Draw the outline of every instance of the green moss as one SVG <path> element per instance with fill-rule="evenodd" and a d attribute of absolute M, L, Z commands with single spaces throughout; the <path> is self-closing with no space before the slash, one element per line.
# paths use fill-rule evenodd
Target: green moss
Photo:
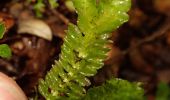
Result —
<path fill-rule="evenodd" d="M 125 80 L 117 79 L 114 78 L 108 81 L 104 84 L 101 86 L 95 87 L 88 90 L 87 95 L 82 99 L 85 100 L 144 100 L 143 96 L 144 92 L 144 91 L 139 85 L 139 83 L 131 83 Z"/>

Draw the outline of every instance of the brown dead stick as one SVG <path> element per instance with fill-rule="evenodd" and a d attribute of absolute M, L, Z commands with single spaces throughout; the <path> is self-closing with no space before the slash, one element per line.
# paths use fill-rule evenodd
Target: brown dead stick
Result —
<path fill-rule="evenodd" d="M 170 21 L 170 18 L 169 20 L 165 22 L 165 24 L 159 29 L 161 30 L 156 31 L 158 32 L 152 33 L 154 34 L 150 36 L 145 38 L 146 39 L 144 39 L 140 41 L 139 41 L 137 45 L 140 45 L 154 40 L 160 37 L 161 36 L 165 35 L 168 30 L 170 30 L 170 23 L 169 25 Z"/>
<path fill-rule="evenodd" d="M 153 41 L 158 38 L 166 34 L 167 31 L 170 30 L 170 23 L 169 25 L 170 21 L 170 18 L 168 18 L 165 22 L 163 26 L 162 24 L 162 27 L 157 31 L 150 36 L 147 37 L 143 39 L 138 41 L 138 43 L 135 43 L 137 44 L 133 46 L 122 52 L 123 54 L 127 54 L 128 53 L 132 50 L 136 48 L 145 43 Z"/>
<path fill-rule="evenodd" d="M 70 21 L 62 14 L 56 10 L 54 9 L 50 9 L 52 13 L 60 19 L 67 25 L 68 25 Z"/>

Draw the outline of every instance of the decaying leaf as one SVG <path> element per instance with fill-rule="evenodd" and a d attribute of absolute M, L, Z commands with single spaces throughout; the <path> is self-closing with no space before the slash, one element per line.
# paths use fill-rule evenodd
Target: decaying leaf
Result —
<path fill-rule="evenodd" d="M 14 19 L 11 15 L 3 13 L 4 12 L 0 12 L 0 22 L 4 24 L 4 27 L 7 29 L 5 31 L 9 30 L 12 26 L 13 28 L 14 23 L 15 23 Z"/>
<path fill-rule="evenodd" d="M 51 39 L 52 41 L 52 32 L 50 28 L 46 23 L 41 20 L 35 19 L 30 19 L 28 20 L 22 20 L 19 22 L 18 33 L 23 34 L 28 33 L 26 34 L 31 34 L 42 38 L 50 41 Z"/>

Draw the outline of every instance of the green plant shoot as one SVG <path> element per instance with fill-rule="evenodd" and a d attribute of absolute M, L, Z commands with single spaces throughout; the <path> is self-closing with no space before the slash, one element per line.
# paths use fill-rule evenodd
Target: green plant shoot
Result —
<path fill-rule="evenodd" d="M 89 86 L 91 83 L 88 78 L 89 77 L 94 76 L 97 72 L 97 70 L 101 68 L 104 64 L 103 62 L 106 58 L 109 50 L 106 45 L 111 42 L 107 39 L 111 36 L 111 32 L 116 29 L 125 22 L 128 21 L 128 17 L 127 12 L 130 8 L 131 4 L 130 0 L 73 0 L 73 3 L 77 11 L 78 16 L 78 20 L 77 25 L 69 24 L 67 32 L 67 36 L 65 37 L 63 46 L 62 47 L 60 56 L 58 61 L 56 61 L 51 70 L 46 74 L 45 80 L 41 80 L 39 86 L 39 90 L 42 95 L 48 100 L 68 100 L 66 99 L 73 100 L 82 99 L 86 95 L 86 91 L 84 87 Z"/>

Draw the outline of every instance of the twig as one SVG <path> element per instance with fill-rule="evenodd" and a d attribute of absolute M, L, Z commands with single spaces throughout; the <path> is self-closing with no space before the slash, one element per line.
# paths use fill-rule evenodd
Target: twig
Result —
<path fill-rule="evenodd" d="M 152 33 L 154 34 L 150 36 L 145 38 L 146 39 L 144 39 L 140 41 L 139 41 L 138 45 L 140 45 L 144 43 L 152 41 L 158 38 L 163 35 L 165 35 L 165 34 L 170 28 L 170 23 L 169 25 L 170 21 L 169 20 L 167 24 L 167 22 L 163 25 L 161 29 L 154 33 Z"/>
<path fill-rule="evenodd" d="M 162 24 L 162 26 L 158 31 L 154 33 L 150 36 L 143 39 L 139 41 L 138 40 L 138 44 L 137 42 L 135 46 L 134 44 L 134 46 L 129 48 L 125 51 L 124 50 L 123 54 L 127 54 L 128 53 L 132 50 L 136 48 L 145 43 L 153 41 L 158 38 L 166 34 L 167 31 L 170 30 L 170 26 L 169 22 L 170 24 L 170 19 L 167 19 L 164 24 L 163 26 Z"/>
<path fill-rule="evenodd" d="M 50 9 L 53 14 L 59 18 L 67 25 L 68 25 L 70 21 L 63 15 L 54 9 Z"/>

